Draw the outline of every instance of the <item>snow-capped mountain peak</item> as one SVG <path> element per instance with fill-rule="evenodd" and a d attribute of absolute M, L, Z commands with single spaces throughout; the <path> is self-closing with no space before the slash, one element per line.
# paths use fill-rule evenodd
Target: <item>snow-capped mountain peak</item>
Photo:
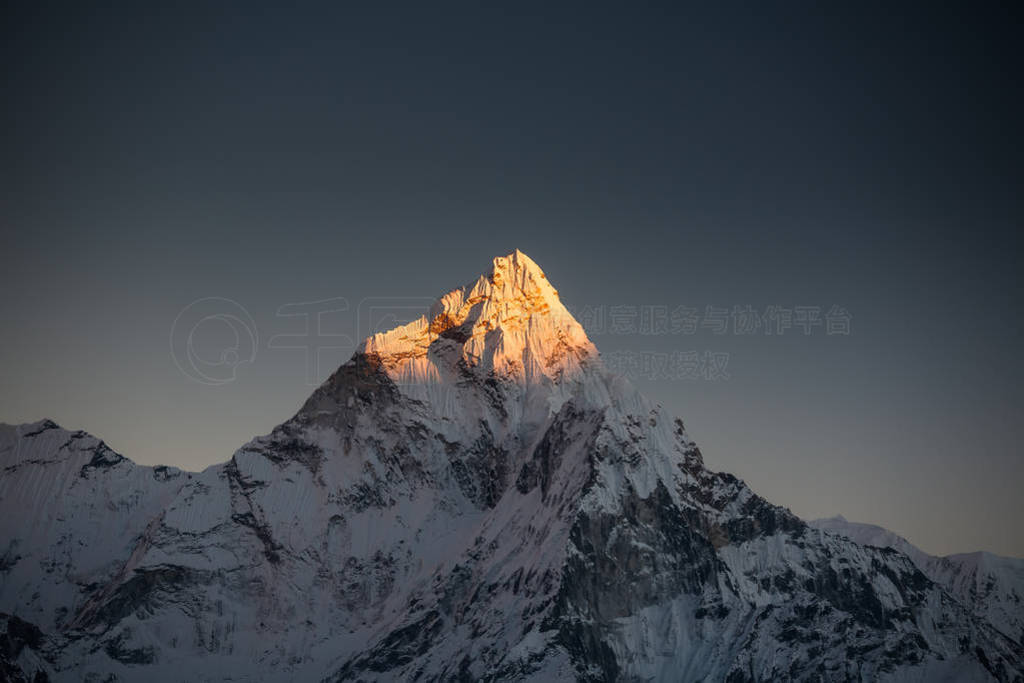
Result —
<path fill-rule="evenodd" d="M 440 297 L 427 314 L 412 322 L 381 334 L 375 334 L 364 341 L 358 352 L 379 357 L 389 376 L 400 385 L 419 385 L 449 382 L 458 379 L 451 373 L 459 361 L 475 373 L 512 379 L 522 383 L 563 379 L 567 373 L 575 373 L 582 363 L 598 354 L 580 325 L 559 300 L 558 293 L 539 266 L 523 252 L 517 250 L 494 259 L 491 270 L 466 286 L 455 289 Z"/>
<path fill-rule="evenodd" d="M 595 349 L 537 265 L 519 251 L 494 260 L 490 273 L 444 296 L 418 321 L 372 338 L 316 390 L 294 417 L 243 446 L 226 462 L 195 473 L 140 467 L 85 433 L 65 431 L 52 422 L 0 428 L 0 680 L 91 680 L 554 681 L 859 681 L 1022 680 L 1024 660 L 1020 582 L 1011 560 L 994 574 L 983 558 L 922 570 L 907 554 L 809 526 L 728 474 L 709 471 L 683 424 L 602 367 Z"/>

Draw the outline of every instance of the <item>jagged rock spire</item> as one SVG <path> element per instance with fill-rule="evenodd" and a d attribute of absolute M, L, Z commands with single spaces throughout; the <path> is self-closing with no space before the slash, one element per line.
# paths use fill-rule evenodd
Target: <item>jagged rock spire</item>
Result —
<path fill-rule="evenodd" d="M 582 328 L 560 301 L 557 292 L 539 266 L 519 249 L 507 255 L 494 258 L 490 272 L 480 276 L 474 282 L 453 290 L 438 299 L 425 316 L 385 333 L 373 335 L 364 341 L 358 351 L 379 356 L 389 374 L 402 383 L 442 382 L 452 363 L 461 360 L 470 368 L 527 382 L 542 378 L 559 379 L 578 368 L 582 361 L 598 355 Z"/>

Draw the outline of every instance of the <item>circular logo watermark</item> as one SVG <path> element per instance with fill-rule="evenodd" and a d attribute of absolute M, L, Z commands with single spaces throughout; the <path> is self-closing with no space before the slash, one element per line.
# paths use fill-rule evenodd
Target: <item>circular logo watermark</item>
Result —
<path fill-rule="evenodd" d="M 221 385 L 235 381 L 238 366 L 255 361 L 258 344 L 257 328 L 251 316 L 246 309 L 234 300 L 218 297 L 206 297 L 192 302 L 179 313 L 172 325 L 170 337 L 171 354 L 176 366 L 185 376 L 199 383 L 210 385 Z"/>

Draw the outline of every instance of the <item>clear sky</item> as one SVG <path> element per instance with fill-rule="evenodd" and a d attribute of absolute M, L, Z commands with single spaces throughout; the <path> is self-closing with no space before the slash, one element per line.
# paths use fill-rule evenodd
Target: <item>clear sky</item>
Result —
<path fill-rule="evenodd" d="M 353 11 L 344 3 L 289 9 L 242 2 L 232 7 L 21 3 L 0 20 L 3 93 L 0 178 L 0 421 L 15 423 L 51 417 L 67 428 L 89 430 L 137 462 L 199 468 L 224 460 L 240 445 L 291 416 L 311 390 L 303 349 L 289 348 L 305 319 L 278 315 L 283 305 L 343 297 L 350 309 L 324 315 L 322 332 L 344 335 L 321 358 L 314 381 L 345 359 L 363 328 L 356 313 L 370 296 L 409 308 L 478 276 L 495 256 L 520 248 L 540 264 L 573 310 L 615 310 L 623 335 L 593 330 L 593 341 L 606 353 L 727 352 L 729 380 L 637 378 L 643 390 L 683 418 L 712 468 L 733 471 L 770 499 L 807 518 L 837 514 L 887 526 L 936 554 L 983 549 L 1024 557 L 1024 462 L 1019 434 L 1024 397 L 1021 345 L 1022 112 L 1014 17 L 996 7 L 784 2 L 666 10 L 578 5 L 489 8 L 419 3 Z M 217 386 L 190 380 L 171 357 L 171 326 L 184 308 L 204 297 L 229 298 L 243 307 L 258 335 L 255 358 Z M 629 328 L 629 311 L 717 307 L 843 307 L 851 316 L 848 336 L 795 327 L 780 335 L 713 332 L 641 334 Z M 196 327 L 195 350 L 216 360 L 233 332 L 217 319 Z"/>

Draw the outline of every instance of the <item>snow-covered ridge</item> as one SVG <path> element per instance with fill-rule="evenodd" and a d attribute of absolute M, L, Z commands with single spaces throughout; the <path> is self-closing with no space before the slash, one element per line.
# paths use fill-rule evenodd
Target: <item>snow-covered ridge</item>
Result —
<path fill-rule="evenodd" d="M 923 551 L 898 534 L 876 525 L 848 521 L 841 514 L 831 518 L 818 519 L 808 523 L 813 527 L 849 538 L 863 545 L 895 549 L 907 555 L 928 578 L 942 586 L 964 604 L 971 605 L 975 613 L 982 616 L 1009 637 L 1024 642 L 1024 559 L 1005 557 L 982 551 L 941 556 L 934 556 Z"/>

